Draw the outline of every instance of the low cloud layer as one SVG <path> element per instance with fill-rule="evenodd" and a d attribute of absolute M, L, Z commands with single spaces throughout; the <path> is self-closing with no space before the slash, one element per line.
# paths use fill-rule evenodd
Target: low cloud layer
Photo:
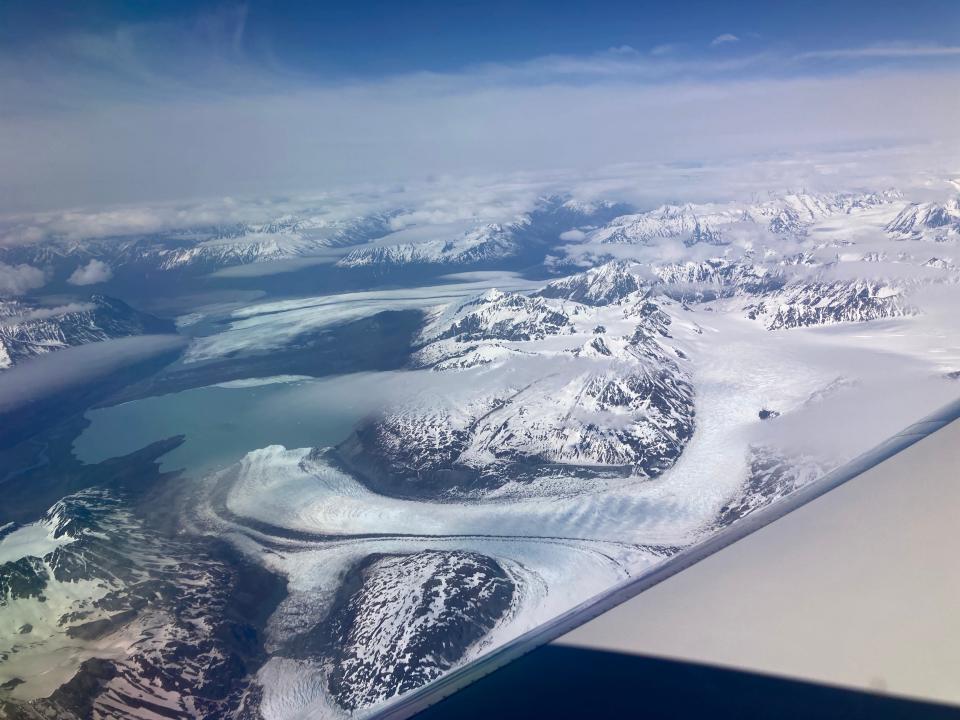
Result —
<path fill-rule="evenodd" d="M 67 282 L 73 285 L 82 286 L 90 285 L 105 282 L 112 278 L 113 274 L 112 270 L 108 264 L 96 259 L 91 259 L 87 264 L 79 267 L 69 276 Z"/>
<path fill-rule="evenodd" d="M 135 26 L 111 34 L 62 37 L 43 46 L 0 54 L 0 93 L 7 101 L 0 110 L 0 213 L 230 196 L 260 197 L 372 184 L 423 182 L 439 176 L 545 171 L 577 174 L 620 163 L 682 163 L 690 167 L 755 157 L 853 147 L 868 148 L 935 143 L 956 146 L 960 124 L 960 48 L 896 46 L 789 52 L 729 33 L 715 37 L 712 49 L 662 45 L 649 49 L 622 47 L 587 55 L 555 55 L 466 67 L 458 71 L 409 73 L 392 77 L 329 80 L 242 56 L 234 39 L 243 29 L 223 22 L 222 41 L 167 27 Z M 157 225 L 154 216 L 141 216 L 144 232 Z M 101 214 L 97 223 L 108 227 L 114 219 Z"/>
<path fill-rule="evenodd" d="M 238 223 L 263 224 L 295 216 L 307 219 L 316 228 L 379 212 L 391 212 L 391 230 L 444 225 L 511 222 L 534 208 L 539 198 L 556 194 L 587 202 L 599 200 L 621 202 L 641 210 L 688 202 L 749 201 L 770 193 L 900 189 L 908 200 L 942 202 L 955 196 L 960 185 L 960 144 L 924 143 L 848 147 L 817 152 L 771 153 L 731 161 L 618 163 L 597 169 L 506 173 L 470 176 L 441 175 L 417 182 L 354 185 L 335 192 L 295 194 L 247 200 L 228 197 L 210 201 L 132 205 L 114 208 L 26 214 L 0 219 L 0 253 L 14 251 L 20 246 L 55 240 L 70 242 L 100 238 L 112 243 L 119 237 L 187 230 L 200 233 L 184 237 L 209 237 L 216 226 L 231 226 Z M 286 272 L 299 266 L 336 261 L 346 251 L 331 249 L 329 253 L 294 262 L 287 260 L 221 271 L 224 276 L 248 276 Z M 86 265 L 75 273 L 77 280 L 98 276 Z M 574 243 L 582 239 L 577 231 L 561 238 Z"/>
<path fill-rule="evenodd" d="M 8 413 L 18 409 L 30 402 L 53 395 L 64 390 L 87 382 L 153 356 L 182 347 L 187 342 L 184 338 L 174 335 L 144 335 L 103 341 L 64 349 L 28 360 L 0 374 L 0 413 Z"/>
<path fill-rule="evenodd" d="M 42 307 L 34 308 L 16 315 L 0 318 L 0 327 L 5 326 L 15 326 L 22 323 L 59 317 L 72 313 L 81 312 L 94 309 L 96 306 L 91 303 L 76 302 L 52 307 Z"/>
<path fill-rule="evenodd" d="M 0 262 L 0 295 L 21 295 L 31 290 L 42 287 L 46 281 L 45 274 L 42 270 L 26 264 L 11 265 Z"/>

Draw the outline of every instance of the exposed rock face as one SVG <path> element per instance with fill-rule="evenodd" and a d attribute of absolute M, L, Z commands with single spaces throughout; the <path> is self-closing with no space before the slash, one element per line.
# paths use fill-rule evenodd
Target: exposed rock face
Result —
<path fill-rule="evenodd" d="M 510 610 L 515 589 L 508 575 L 494 559 L 471 552 L 429 550 L 406 555 L 369 556 L 352 575 L 352 580 L 341 591 L 341 599 L 327 623 L 332 671 L 328 680 L 330 692 L 342 707 L 353 710 L 369 706 L 426 684 L 457 664 L 472 646 L 485 637 Z"/>

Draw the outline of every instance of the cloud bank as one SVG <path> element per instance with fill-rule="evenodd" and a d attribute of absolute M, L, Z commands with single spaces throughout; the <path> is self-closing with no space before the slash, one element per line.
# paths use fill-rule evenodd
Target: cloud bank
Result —
<path fill-rule="evenodd" d="M 243 56 L 237 38 L 243 31 L 243 13 L 228 14 L 221 23 L 205 23 L 202 30 L 164 25 L 125 26 L 110 34 L 65 36 L 16 54 L 0 52 L 0 214 L 79 206 L 236 196 L 263 197 L 357 185 L 425 181 L 439 176 L 542 171 L 579 173 L 618 163 L 715 163 L 756 156 L 854 146 L 869 147 L 935 142 L 957 145 L 960 120 L 960 59 L 955 48 L 857 48 L 814 53 L 745 50 L 731 32 L 713 40 L 727 49 L 721 54 L 664 46 L 641 50 L 623 47 L 583 56 L 553 55 L 509 63 L 490 63 L 444 73 L 423 72 L 371 79 L 333 80 Z M 144 228 L 155 224 L 145 215 Z"/>
<path fill-rule="evenodd" d="M 144 335 L 102 341 L 74 347 L 70 347 L 30 359 L 0 374 L 0 414 L 12 413 L 27 404 L 88 382 L 159 354 L 183 347 L 187 343 L 184 338 L 174 335 Z"/>

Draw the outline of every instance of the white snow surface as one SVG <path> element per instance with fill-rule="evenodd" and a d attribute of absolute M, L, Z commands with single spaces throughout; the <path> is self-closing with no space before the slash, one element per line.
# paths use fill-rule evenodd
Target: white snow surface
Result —
<path fill-rule="evenodd" d="M 0 564 L 16 561 L 26 557 L 34 557 L 41 558 L 58 547 L 71 543 L 76 539 L 66 534 L 56 537 L 55 533 L 57 524 L 56 518 L 46 518 L 42 520 L 27 524 L 17 528 L 0 538 Z"/>

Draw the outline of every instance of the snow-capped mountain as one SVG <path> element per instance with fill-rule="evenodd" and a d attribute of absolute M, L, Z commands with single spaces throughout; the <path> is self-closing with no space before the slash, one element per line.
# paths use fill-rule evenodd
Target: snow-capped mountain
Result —
<path fill-rule="evenodd" d="M 757 237 L 757 233 L 765 231 L 778 235 L 803 235 L 812 222 L 831 215 L 847 213 L 900 199 L 898 193 L 889 191 L 885 193 L 788 194 L 750 203 L 665 205 L 648 212 L 620 217 L 589 235 L 589 242 L 596 244 L 630 244 L 649 245 L 665 239 L 679 238 L 688 246 L 702 244 L 722 246 L 728 244 L 736 237 L 749 239 Z"/>
<path fill-rule="evenodd" d="M 133 309 L 121 300 L 100 295 L 93 295 L 86 301 L 57 306 L 47 306 L 25 299 L 0 300 L 0 370 L 7 369 L 28 358 L 65 348 L 109 339 L 135 335 L 172 333 L 176 331 L 173 323 Z"/>
<path fill-rule="evenodd" d="M 649 244 L 659 239 L 681 237 L 688 246 L 701 242 L 714 245 L 724 245 L 728 242 L 724 237 L 723 227 L 750 220 L 740 209 L 718 209 L 696 208 L 692 205 L 680 206 L 667 205 L 645 213 L 623 216 L 606 227 L 594 232 L 590 241 L 602 244 L 614 243 L 631 244 Z"/>
<path fill-rule="evenodd" d="M 508 293 L 493 289 L 480 296 L 442 313 L 431 322 L 420 335 L 425 342 L 453 339 L 459 342 L 468 342 L 474 340 L 502 340 L 529 341 L 573 330 L 570 318 L 561 305 L 539 298 L 534 298 L 518 293 Z"/>
<path fill-rule="evenodd" d="M 337 261 L 338 266 L 344 268 L 355 268 L 370 267 L 383 268 L 433 264 L 446 265 L 468 265 L 511 257 L 520 251 L 523 233 L 531 226 L 528 218 L 509 224 L 492 223 L 463 231 L 450 238 L 444 237 L 415 242 L 404 242 L 353 249 L 349 254 Z"/>
<path fill-rule="evenodd" d="M 391 221 L 400 211 L 378 213 L 346 219 L 333 219 L 306 211 L 300 215 L 283 217 L 261 224 L 239 223 L 227 226 L 196 226 L 152 233 L 82 239 L 52 238 L 44 242 L 0 248 L 0 261 L 50 268 L 65 277 L 77 267 L 94 259 L 105 263 L 116 273 L 128 272 L 139 277 L 156 272 L 207 273 L 226 267 L 267 261 L 309 257 L 329 250 L 364 243 L 392 232 Z"/>
<path fill-rule="evenodd" d="M 779 289 L 784 283 L 783 271 L 775 265 L 755 263 L 748 258 L 737 260 L 718 257 L 699 262 L 690 261 L 678 263 L 658 264 L 651 270 L 661 285 L 662 291 L 671 297 L 687 302 L 699 302 L 728 297 L 762 295 Z"/>
<path fill-rule="evenodd" d="M 186 227 L 152 233 L 86 238 L 53 237 L 41 242 L 0 248 L 0 262 L 47 268 L 53 276 L 65 278 L 78 267 L 94 259 L 109 266 L 115 274 L 174 273 L 201 274 L 236 265 L 332 255 L 330 251 L 358 246 L 339 259 L 338 268 L 370 268 L 384 270 L 416 266 L 470 267 L 530 255 L 535 261 L 539 252 L 558 243 L 560 234 L 572 228 L 597 226 L 628 210 L 626 206 L 604 201 L 588 202 L 552 196 L 539 199 L 534 208 L 506 222 L 462 221 L 449 226 L 435 225 L 430 221 L 412 222 L 407 218 L 410 209 L 400 208 L 344 219 L 309 210 L 282 216 L 265 223 Z"/>
<path fill-rule="evenodd" d="M 180 268 L 211 269 L 251 263 L 311 256 L 330 248 L 340 248 L 364 243 L 392 232 L 390 222 L 397 212 L 393 212 L 364 216 L 343 221 L 330 221 L 314 218 L 291 217 L 260 225 L 242 225 L 234 228 L 220 229 L 211 238 L 183 247 L 156 247 L 152 251 L 160 270 L 169 270 Z"/>
<path fill-rule="evenodd" d="M 514 587 L 507 573 L 494 559 L 471 552 L 429 550 L 405 555 L 372 555 L 351 571 L 351 581 L 340 590 L 340 599 L 324 627 L 326 654 L 333 668 L 327 680 L 330 693 L 341 707 L 351 711 L 377 704 L 428 683 L 456 665 L 470 648 L 484 638 L 512 608 Z"/>
<path fill-rule="evenodd" d="M 608 305 L 618 301 L 640 290 L 643 286 L 637 276 L 629 271 L 630 263 L 623 261 L 613 261 L 587 271 L 551 282 L 535 294 L 541 297 L 566 299 L 587 305 L 596 306 Z"/>
<path fill-rule="evenodd" d="M 0 248 L 0 261 L 54 269 L 65 276 L 92 258 L 105 263 L 118 273 L 169 272 L 204 273 L 230 266 L 315 256 L 338 248 L 356 247 L 337 260 L 338 267 L 385 269 L 420 266 L 469 267 L 528 257 L 536 262 L 538 254 L 562 244 L 559 236 L 568 230 L 584 230 L 589 244 L 651 245 L 666 239 L 680 238 L 687 246 L 699 244 L 723 246 L 735 240 L 752 243 L 765 235 L 802 237 L 813 222 L 837 214 L 847 214 L 898 200 L 897 192 L 876 193 L 786 194 L 748 203 L 666 205 L 644 213 L 630 214 L 627 206 L 607 201 L 585 202 L 554 196 L 541 199 L 533 209 L 507 222 L 483 222 L 433 227 L 429 224 L 397 225 L 404 211 L 397 209 L 344 219 L 309 211 L 280 217 L 265 223 L 190 227 L 154 233 L 84 239 L 53 238 L 47 242 Z M 928 210 L 920 222 L 940 222 L 938 211 Z M 955 204 L 941 207 L 948 216 Z M 907 219 L 895 225 L 901 233 Z"/>
<path fill-rule="evenodd" d="M 768 447 L 753 446 L 749 447 L 749 472 L 739 493 L 721 509 L 717 519 L 717 526 L 723 527 L 752 513 L 787 495 L 822 476 L 829 470 L 828 465 L 812 458 L 793 455 L 787 457 Z"/>
<path fill-rule="evenodd" d="M 960 234 L 960 198 L 953 198 L 944 204 L 929 202 L 912 204 L 903 209 L 886 227 L 887 232 L 900 239 L 922 239 L 940 242 L 957 239 Z"/>
<path fill-rule="evenodd" d="M 0 689 L 0 713 L 21 717 L 231 717 L 244 720 L 364 716 L 615 585 L 794 490 L 889 433 L 858 401 L 902 382 L 903 425 L 954 386 L 960 363 L 953 324 L 960 252 L 952 242 L 930 247 L 904 240 L 953 238 L 956 204 L 907 207 L 897 193 L 770 194 L 747 201 L 668 205 L 640 214 L 611 203 L 545 198 L 531 210 L 447 206 L 337 221 L 305 211 L 264 223 L 172 231 L 147 236 L 41 243 L 30 249 L 36 267 L 70 271 L 94 256 L 141 277 L 206 295 L 173 298 L 192 346 L 175 371 L 204 379 L 165 399 L 199 411 L 204 421 L 185 429 L 195 460 L 165 489 L 181 503 L 155 526 L 143 520 L 154 511 L 100 489 L 69 495 L 36 522 L 0 527 Z M 172 326 L 102 297 L 58 307 L 23 298 L 1 304 L 0 339 L 9 362 L 61 347 L 128 334 L 172 331 Z M 89 410 L 70 453 L 107 444 L 124 423 L 153 429 L 156 397 Z M 335 247 L 322 266 L 297 262 L 297 283 L 245 273 L 190 277 L 227 265 L 306 256 Z M 26 697 L 28 689 L 69 643 L 72 662 L 50 687 Z M 344 358 L 379 353 L 391 361 L 362 374 Z M 288 430 L 292 404 L 308 429 L 308 438 Z M 258 605 L 256 622 L 238 618 L 238 606 Z M 205 421 L 232 434 L 229 452 Z M 330 339 L 329 359 L 310 338 Z M 310 359 L 291 372 L 285 356 Z M 137 384 L 142 395 L 170 384 Z M 181 454 L 160 460 L 180 468 Z"/>
<path fill-rule="evenodd" d="M 865 281 L 794 283 L 763 299 L 744 308 L 749 318 L 760 320 L 768 330 L 774 330 L 846 322 L 863 322 L 871 320 L 909 315 L 917 312 L 905 301 L 903 289 L 889 283 Z"/>
<path fill-rule="evenodd" d="M 491 291 L 475 299 L 440 311 L 425 328 L 414 364 L 445 372 L 470 373 L 444 394 L 420 397 L 361 429 L 342 449 L 351 463 L 364 458 L 357 468 L 378 491 L 396 495 L 459 496 L 481 494 L 510 482 L 529 481 L 546 472 L 568 473 L 571 477 L 634 475 L 652 478 L 674 463 L 693 430 L 693 392 L 667 331 L 672 318 L 638 293 L 636 307 L 595 308 L 575 302 Z"/>
<path fill-rule="evenodd" d="M 625 206 L 609 202 L 597 202 L 589 203 L 557 197 L 541 198 L 533 210 L 505 223 L 487 223 L 462 229 L 453 228 L 427 233 L 425 237 L 416 232 L 402 231 L 383 238 L 374 244 L 357 248 L 338 261 L 338 266 L 346 268 L 390 268 L 431 265 L 467 267 L 522 256 L 557 245 L 560 234 L 569 230 L 605 222 L 625 210 Z"/>
<path fill-rule="evenodd" d="M 934 257 L 926 261 L 923 265 L 925 267 L 941 270 L 951 271 L 956 269 L 956 263 L 950 258 L 944 258 Z"/>

